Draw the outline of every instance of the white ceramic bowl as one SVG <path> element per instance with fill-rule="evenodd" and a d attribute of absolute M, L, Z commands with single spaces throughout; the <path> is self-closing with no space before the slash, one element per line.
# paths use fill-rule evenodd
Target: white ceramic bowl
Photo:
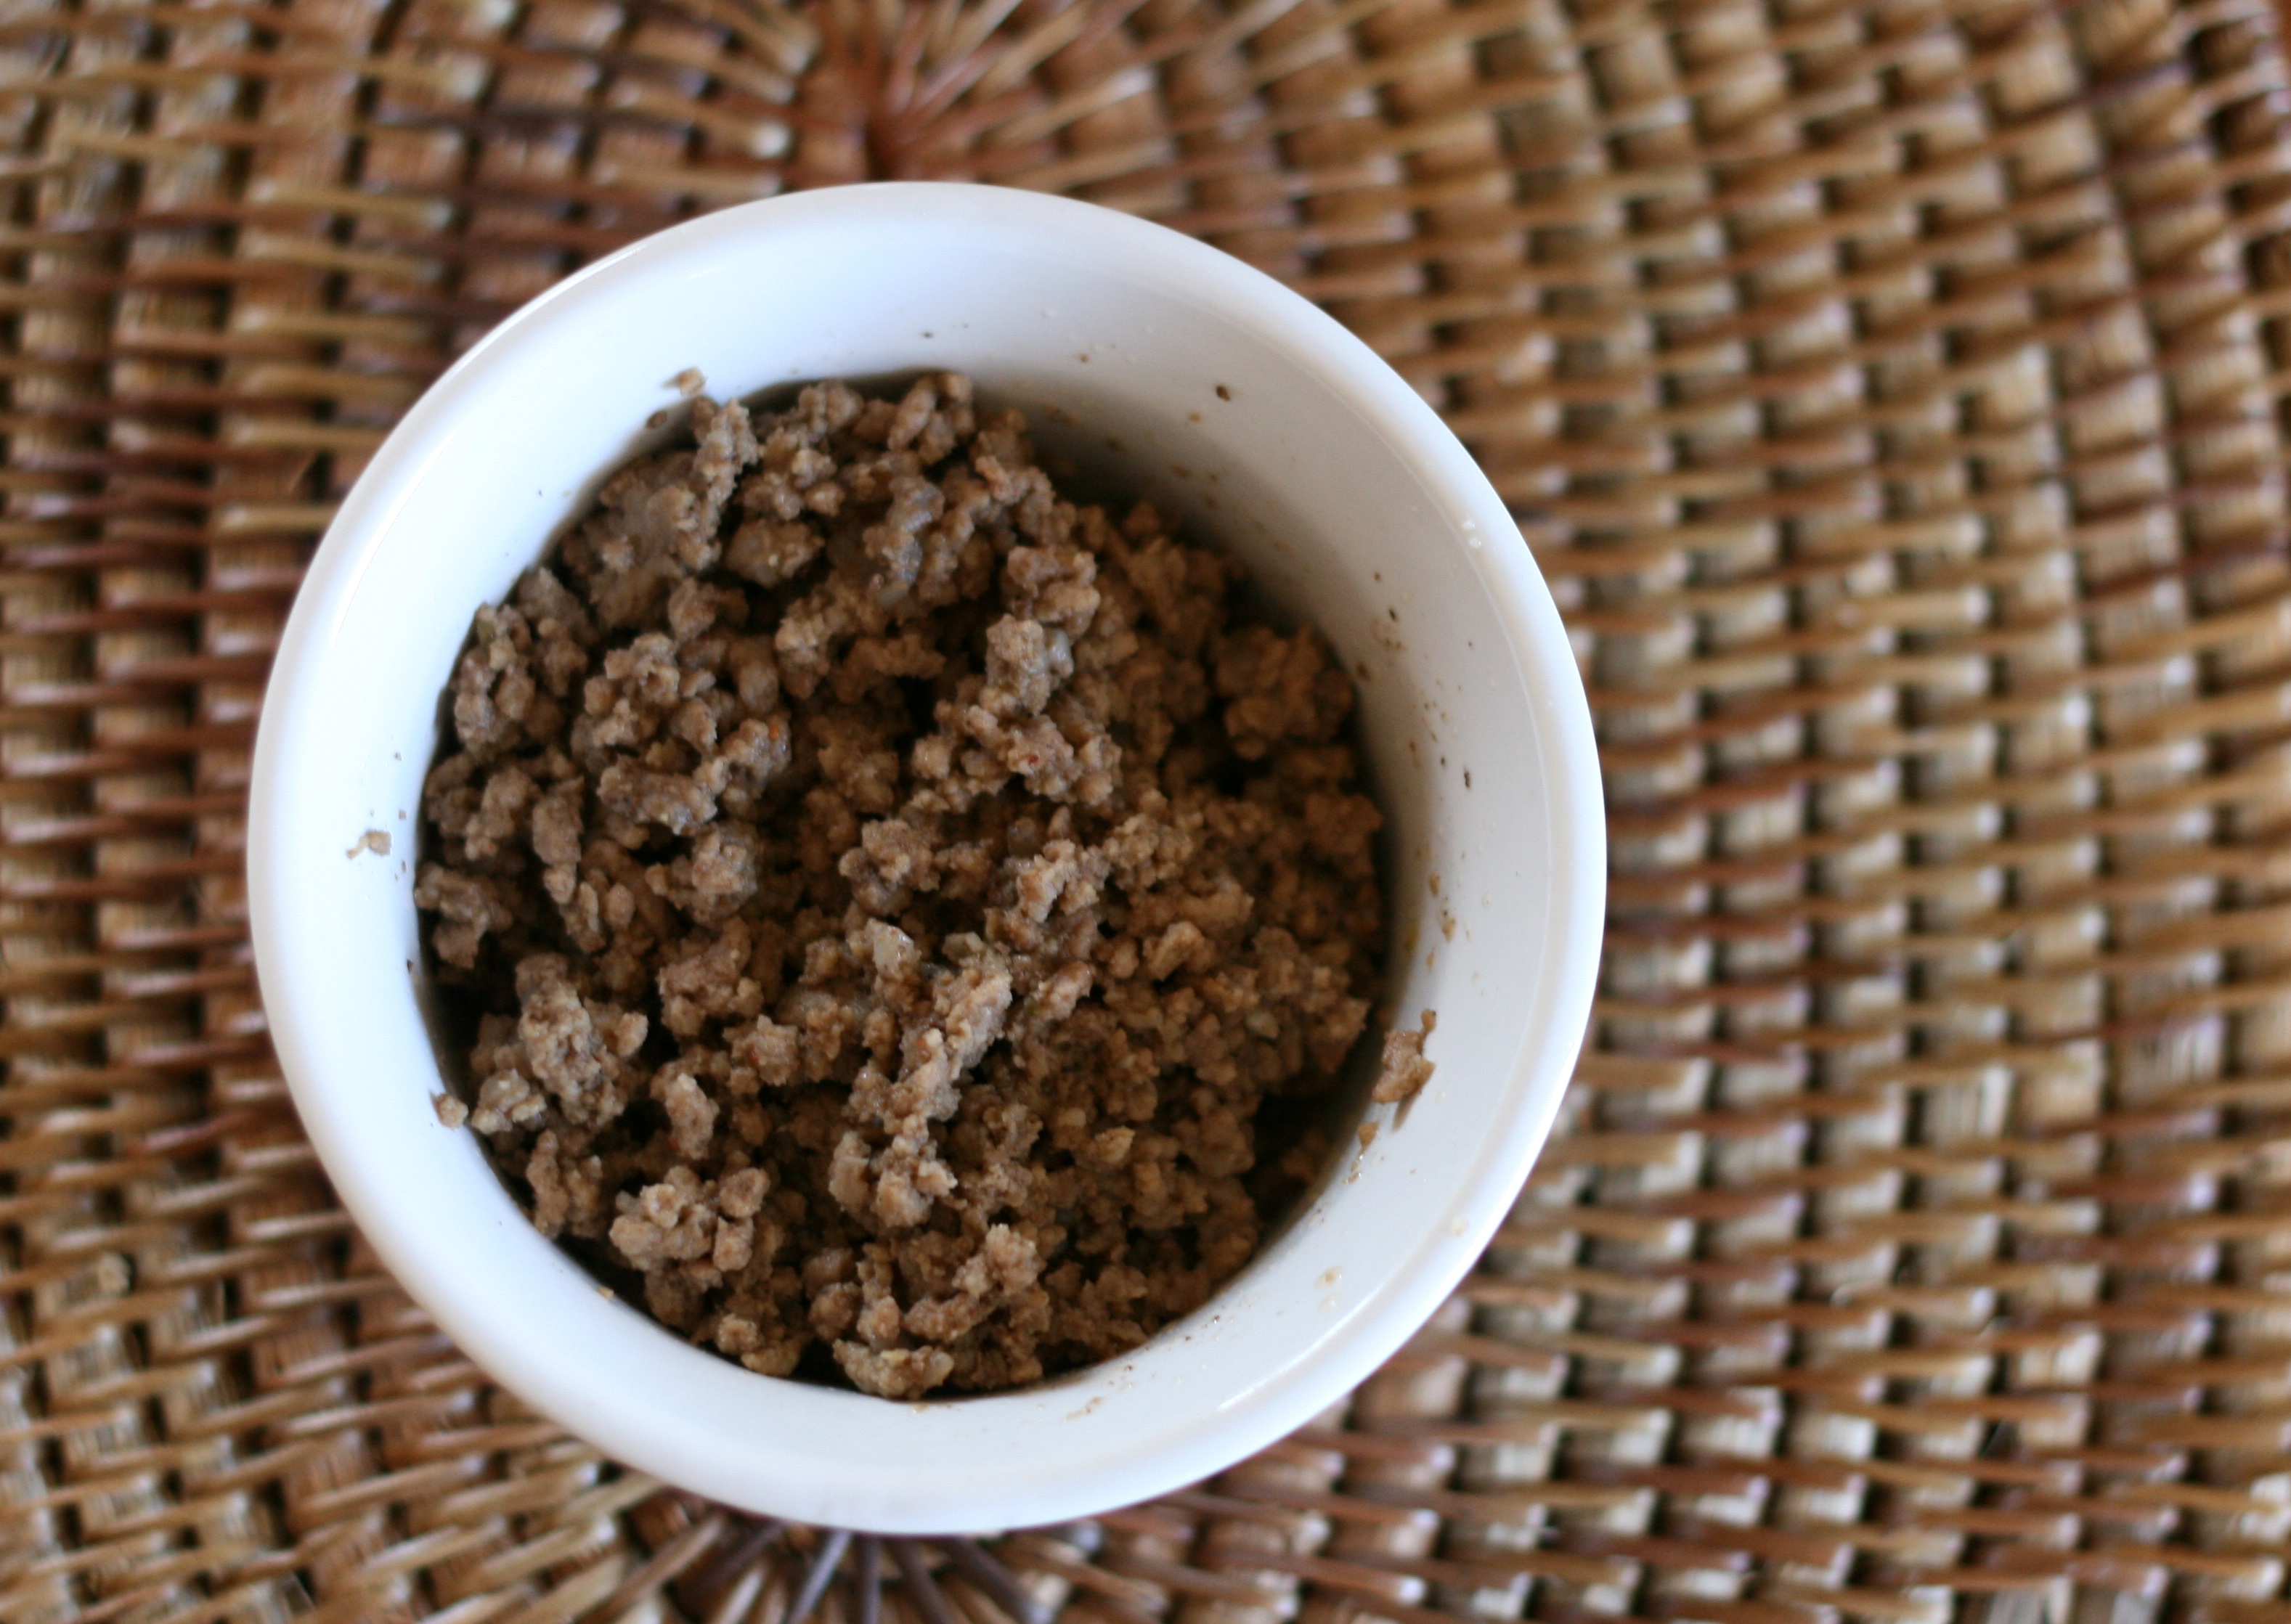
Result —
<path fill-rule="evenodd" d="M 678 1485 L 747 1510 L 885 1532 L 949 1532 L 1038 1524 L 1108 1509 L 1210 1475 L 1321 1412 L 1400 1347 L 1460 1280 L 1506 1213 L 1545 1138 L 1586 1025 L 1601 932 L 1604 861 L 1601 791 L 1586 700 L 1554 605 L 1498 494 L 1421 398 L 1337 323 L 1263 275 L 1178 234 L 1092 206 L 1017 192 L 903 183 L 759 202 L 674 228 L 597 264 L 527 305 L 466 356 L 414 406 L 358 480 L 315 559 L 277 656 L 253 765 L 249 877 L 255 949 L 272 1034 L 304 1122 L 343 1201 L 394 1274 L 481 1366 L 546 1414 L 619 1458 Z M 1027 408 L 1044 449 L 1097 462 L 1240 557 L 1280 610 L 1316 623 L 1361 679 L 1360 728 L 1390 833 L 1387 868 L 1399 1008 L 1438 1010 L 1429 1087 L 1321 1187 L 1308 1207 L 1209 1306 L 1127 1357 L 1013 1394 L 911 1405 L 761 1377 L 687 1344 L 600 1289 L 522 1218 L 470 1136 L 438 1126 L 439 1067 L 417 1002 L 422 959 L 410 888 L 420 787 L 437 741 L 438 697 L 478 606 L 498 599 L 676 395 L 671 379 L 695 366 L 719 396 L 805 379 L 945 366 L 970 373 L 987 398 Z"/>

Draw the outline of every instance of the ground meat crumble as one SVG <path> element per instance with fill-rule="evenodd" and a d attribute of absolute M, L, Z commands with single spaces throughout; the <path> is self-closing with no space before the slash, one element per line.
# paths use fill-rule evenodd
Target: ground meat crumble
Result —
<path fill-rule="evenodd" d="M 1399 1104 L 1411 1099 L 1420 1091 L 1434 1073 L 1434 1064 L 1424 1056 L 1424 1044 L 1436 1027 L 1436 1011 L 1427 1008 L 1421 1012 L 1419 1029 L 1412 1031 L 1395 1026 L 1385 1036 L 1378 1078 L 1371 1095 L 1372 1104 Z"/>
<path fill-rule="evenodd" d="M 429 777 L 416 893 L 440 979 L 477 1012 L 468 1116 L 541 1227 L 640 1293 L 660 1321 L 761 1373 L 833 1373 L 884 1396 L 1001 1389 L 1124 1352 L 1202 1303 L 1257 1250 L 1271 1192 L 1315 1175 L 1329 1146 L 1319 1134 L 1259 1159 L 1260 1107 L 1325 1089 L 1368 1025 L 1384 935 L 1371 842 L 1380 815 L 1357 790 L 1349 680 L 1313 630 L 1285 634 L 1237 614 L 1230 562 L 1172 537 L 1146 506 L 1118 520 L 1064 499 L 1034 462 L 1020 416 L 979 409 L 964 377 L 934 374 L 890 399 L 820 383 L 776 414 L 695 399 L 689 444 L 624 465 L 556 555 L 478 615 L 449 688 L 452 733 Z"/>

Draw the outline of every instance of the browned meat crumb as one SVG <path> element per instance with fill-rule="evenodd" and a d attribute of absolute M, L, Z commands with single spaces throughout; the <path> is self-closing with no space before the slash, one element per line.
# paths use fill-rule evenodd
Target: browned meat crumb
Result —
<path fill-rule="evenodd" d="M 1384 1039 L 1379 1074 L 1371 1094 L 1373 1103 L 1395 1103 L 1408 1100 L 1419 1093 L 1434 1073 L 1435 1065 L 1424 1057 L 1423 1045 L 1436 1025 L 1436 1012 L 1428 1008 L 1422 1010 L 1420 1029 L 1413 1032 L 1395 1027 Z"/>
<path fill-rule="evenodd" d="M 1002 1388 L 1121 1353 L 1202 1303 L 1257 1250 L 1272 1192 L 1309 1181 L 1330 1153 L 1320 1133 L 1258 1162 L 1261 1104 L 1323 1090 L 1364 1031 L 1383 938 L 1371 839 L 1379 824 L 1342 733 L 1353 691 L 1320 638 L 1239 620 L 1232 565 L 1175 537 L 1142 505 L 1120 521 L 1062 498 L 1033 461 L 1020 417 L 981 411 L 963 377 L 934 374 L 891 400 L 820 383 L 776 414 L 695 399 L 690 445 L 632 461 L 606 482 L 596 511 L 502 604 L 481 609 L 450 687 L 453 737 L 429 776 L 417 896 L 440 974 L 476 1010 L 470 1118 L 539 1226 L 606 1270 L 632 1273 L 659 1320 L 760 1372 L 833 1372 L 881 1395 Z"/>
<path fill-rule="evenodd" d="M 432 1097 L 433 1110 L 440 1125 L 448 1129 L 458 1129 L 465 1125 L 469 1120 L 469 1113 L 465 1105 L 449 1092 L 439 1092 Z"/>

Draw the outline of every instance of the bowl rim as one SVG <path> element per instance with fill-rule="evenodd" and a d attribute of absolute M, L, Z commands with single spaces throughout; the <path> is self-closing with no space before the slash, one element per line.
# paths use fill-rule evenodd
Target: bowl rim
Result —
<path fill-rule="evenodd" d="M 360 1155 L 342 1107 L 343 1056 L 331 1055 L 300 951 L 321 922 L 299 915 L 277 840 L 293 774 L 294 741 L 322 722 L 301 671 L 319 659 L 408 493 L 456 430 L 472 379 L 510 355 L 545 317 L 569 302 L 604 296 L 633 269 L 699 258 L 756 233 L 895 221 L 923 229 L 942 222 L 1087 239 L 1092 255 L 1115 253 L 1223 310 L 1244 312 L 1250 327 L 1356 411 L 1467 531 L 1509 538 L 1518 527 L 1486 477 L 1428 404 L 1362 341 L 1290 288 L 1225 253 L 1159 225 L 1070 198 L 958 183 L 886 182 L 787 195 L 705 214 L 634 243 L 568 277 L 510 315 L 455 362 L 406 413 L 362 470 L 313 558 L 277 647 L 262 707 L 250 777 L 246 868 L 250 926 L 272 1041 L 302 1122 L 343 1204 L 391 1274 L 473 1360 L 535 1408 L 624 1461 L 731 1504 L 804 1516 L 756 1502 L 724 1459 L 692 1465 L 693 1431 L 670 1442 L 582 1382 L 577 1351 L 518 1331 L 408 1240 L 400 1222 L 417 1185 Z M 1544 761 L 1553 864 L 1547 946 L 1533 997 L 1555 1017 L 1525 1033 L 1509 1086 L 1523 1091 L 1459 1187 L 1479 1192 L 1468 1228 L 1427 1234 L 1408 1267 L 1346 1316 L 1346 1329 L 1232 1402 L 1210 1423 L 1167 1428 L 1130 1456 L 1032 1475 L 982 1462 L 956 1526 L 1022 1526 L 1109 1509 L 1197 1481 L 1292 1431 L 1363 1379 L 1428 1318 L 1474 1266 L 1510 1203 L 1487 1198 L 1496 1185 L 1515 1193 L 1548 1134 L 1588 1022 L 1604 926 L 1605 872 L 1604 797 L 1588 704 L 1569 639 L 1526 546 L 1477 547 L 1473 563 L 1506 630 L 1537 721 L 1535 750 Z M 947 1510 L 896 1492 L 876 1503 L 874 1532 L 948 1532 Z"/>

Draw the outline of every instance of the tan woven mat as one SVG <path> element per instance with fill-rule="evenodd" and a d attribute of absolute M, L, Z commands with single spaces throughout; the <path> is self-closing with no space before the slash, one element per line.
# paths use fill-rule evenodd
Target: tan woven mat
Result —
<path fill-rule="evenodd" d="M 1088 196 L 1204 236 L 1319 298 L 1438 402 L 1506 492 L 1572 621 L 1605 748 L 1615 880 L 1603 1003 L 1560 1135 L 1482 1271 L 1413 1347 L 1319 1425 L 1195 1492 L 1001 1550 L 1073 1619 L 1136 1624 L 1613 1617 L 1764 1624 L 2291 1624 L 2291 551 L 2282 398 L 2291 390 L 2291 85 L 2269 0 L 961 0 L 781 10 L 757 0 L 12 0 L 0 13 L 5 516 L 0 516 L 0 1620 L 776 1620 L 816 1536 L 749 1529 L 614 1467 L 493 1387 L 383 1277 L 327 1194 L 267 1051 L 241 911 L 242 791 L 267 659 L 314 537 L 395 414 L 493 320 L 587 259 L 685 215 L 781 189 L 874 175 L 964 175 Z M 994 1624 L 991 1591 L 944 1567 L 943 1605 Z M 929 1613 L 912 1581 L 884 1598 L 891 1624 Z M 818 1617 L 859 1616 L 840 1582 Z"/>

